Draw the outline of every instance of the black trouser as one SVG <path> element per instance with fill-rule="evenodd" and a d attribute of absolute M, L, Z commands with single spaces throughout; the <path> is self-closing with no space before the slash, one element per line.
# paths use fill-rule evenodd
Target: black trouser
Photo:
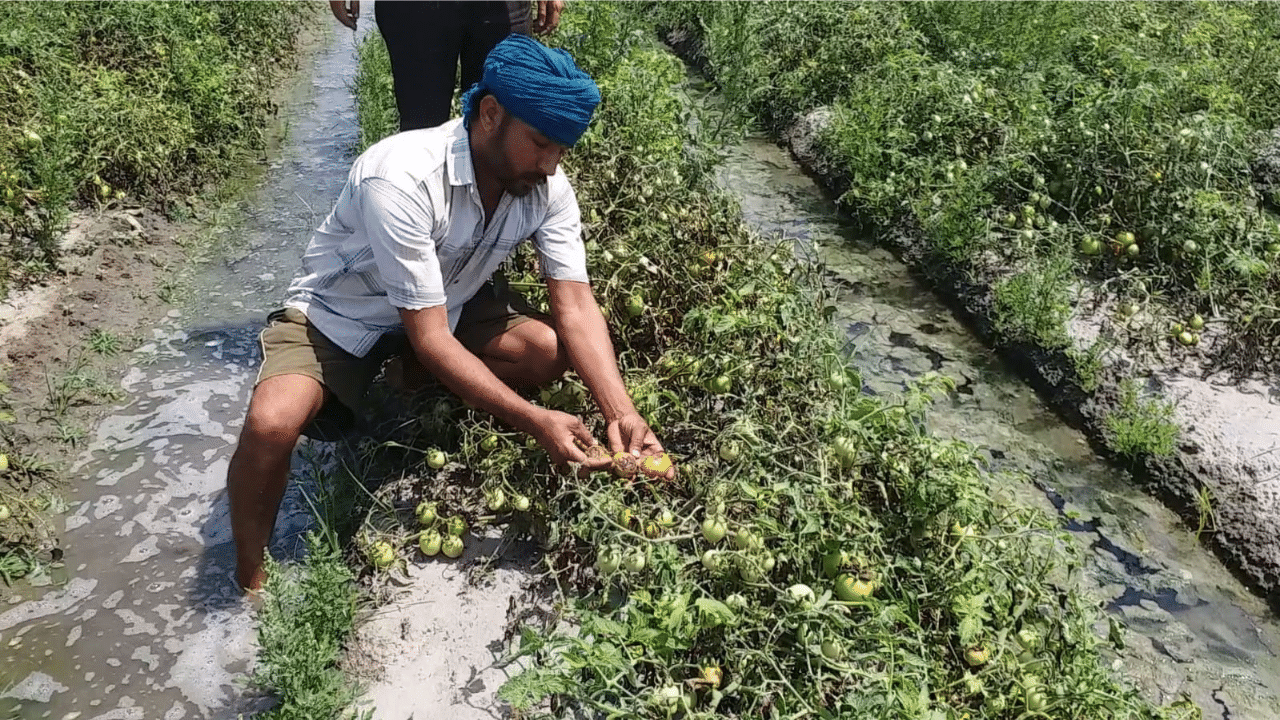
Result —
<path fill-rule="evenodd" d="M 459 66 L 461 61 L 461 87 L 464 91 L 482 78 L 484 59 L 494 46 L 513 32 L 530 34 L 530 4 L 528 0 L 442 1 L 419 2 L 378 0 L 374 7 L 376 22 L 388 48 L 392 66 L 395 92 L 401 131 L 439 125 L 448 120 Z"/>

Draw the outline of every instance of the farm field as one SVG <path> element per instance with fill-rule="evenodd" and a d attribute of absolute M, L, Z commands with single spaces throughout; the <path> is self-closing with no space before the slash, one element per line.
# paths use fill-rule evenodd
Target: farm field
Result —
<path fill-rule="evenodd" d="M 109 276 L 130 293 L 78 285 L 49 307 L 57 329 L 44 353 L 15 339 L 0 389 L 0 643 L 17 660 L 0 677 L 0 715 L 42 716 L 367 717 L 887 718 L 949 720 L 1274 718 L 1275 714 L 1277 545 L 1264 492 L 1280 430 L 1270 429 L 1280 283 L 1280 140 L 1274 136 L 1280 17 L 1268 4 L 694 3 L 571 2 L 550 44 L 568 49 L 605 96 L 586 136 L 563 160 L 582 208 L 589 269 L 630 393 L 671 456 L 582 477 L 550 467 L 544 450 L 436 386 L 408 396 L 376 383 L 377 410 L 360 437 L 299 447 L 264 597 L 247 601 L 228 583 L 233 566 L 222 483 L 257 356 L 254 337 L 356 153 L 397 128 L 388 61 L 375 30 L 305 39 L 307 10 L 294 3 L 19 5 L 0 60 L 11 72 L 0 144 L 0 268 L 13 306 L 67 275 Z M 828 195 L 846 242 L 806 226 L 788 150 Z M 573 374 L 527 397 L 580 416 L 605 441 L 592 398 Z M 1260 457 L 1230 467 L 1205 433 L 1227 414 L 1248 425 Z M 511 259 L 506 278 L 537 305 L 548 301 L 531 248 Z M 286 99 L 267 92 L 298 53 L 319 58 Z M 777 193 L 750 206 L 724 188 L 726 168 L 757 175 L 736 181 Z M 1189 388 L 1196 382 L 1256 401 L 1207 408 Z M 1155 493 L 1183 518 L 1126 498 L 1115 480 Z M 261 163 L 264 186 L 247 192 L 241 171 Z M 123 331 L 111 322 L 151 318 L 156 327 Z M 1252 493 L 1222 477 L 1264 477 Z M 267 119 L 284 108 L 284 131 L 273 139 Z M 1046 402 L 1086 435 L 1057 424 Z M 0 313 L 0 338 L 20 337 Z"/>
<path fill-rule="evenodd" d="M 550 471 L 538 449 L 444 396 L 425 401 L 416 424 L 400 424 L 402 434 L 380 446 L 368 445 L 354 477 L 378 477 L 378 467 L 396 467 L 399 479 L 372 492 L 346 557 L 377 598 L 386 579 L 438 553 L 451 556 L 498 526 L 537 538 L 543 554 L 540 567 L 553 610 L 514 613 L 519 671 L 496 694 L 522 715 L 680 716 L 1063 717 L 1198 717 L 1194 702 L 1151 706 L 1103 661 L 1124 634 L 1079 587 L 1079 549 L 1054 518 L 992 493 L 977 448 L 921 432 L 929 404 L 952 389 L 947 377 L 929 376 L 899 398 L 869 398 L 829 323 L 830 300 L 817 269 L 743 226 L 738 208 L 711 184 L 714 139 L 689 129 L 687 104 L 676 90 L 685 69 L 651 42 L 651 28 L 627 8 L 594 3 L 567 17 L 558 41 L 597 79 L 606 98 L 589 133 L 566 161 L 582 205 L 597 297 L 607 311 L 632 397 L 665 439 L 681 470 L 677 483 L 599 475 L 577 481 Z M 671 4 L 652 11 L 667 30 L 680 22 L 747 41 L 762 27 L 804 36 L 810 4 L 757 10 L 797 13 L 777 23 L 744 7 Z M 384 57 L 374 41 L 365 43 L 359 88 L 363 143 L 372 143 L 395 127 Z M 1066 232 L 1045 175 L 1042 192 L 1019 199 L 1011 221 L 1002 213 L 983 231 L 1023 238 Z M 1068 238 L 1070 267 L 1129 279 L 1135 242 L 1109 233 L 1109 256 Z M 757 117 L 779 95 L 776 78 L 711 63 L 712 74 L 734 103 L 758 92 Z M 854 216 L 888 225 L 907 217 L 918 173 L 902 171 L 903 193 L 881 188 L 882 215 L 854 206 Z M 295 618 L 299 608 L 334 606 L 323 587 L 304 592 L 294 576 L 274 613 Z M 585 391 L 571 379 L 541 393 L 541 403 L 589 413 Z M 531 255 L 514 261 L 510 280 L 541 300 Z M 901 9 L 817 4 L 835 28 L 843 12 L 896 13 Z M 960 152 L 946 181 L 990 174 Z M 1091 214 L 1119 213 L 1111 198 L 1088 206 Z M 1042 323 L 1021 305 L 1008 322 Z M 1053 303 L 1035 284 L 1020 297 Z M 330 554 L 317 572 L 333 573 L 337 556 Z M 907 148 L 888 158 L 917 162 Z M 822 40 L 823 51 L 839 52 L 840 42 Z M 854 143 L 854 120 L 840 136 Z M 867 168 L 894 167 L 878 156 Z M 956 138 L 938 141 L 950 153 Z"/>

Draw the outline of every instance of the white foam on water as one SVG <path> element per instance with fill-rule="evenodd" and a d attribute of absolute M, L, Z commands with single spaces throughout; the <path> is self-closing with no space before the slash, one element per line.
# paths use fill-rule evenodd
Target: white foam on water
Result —
<path fill-rule="evenodd" d="M 62 588 L 46 593 L 42 599 L 29 601 L 0 614 L 0 632 L 20 624 L 26 624 L 25 630 L 32 627 L 29 623 L 39 618 L 63 612 L 73 607 L 86 598 L 98 584 L 98 580 L 83 578 L 73 578 Z"/>
<path fill-rule="evenodd" d="M 127 556 L 120 561 L 123 563 L 132 563 L 141 562 L 151 558 L 160 553 L 157 536 L 151 535 L 135 545 Z"/>
<path fill-rule="evenodd" d="M 32 673 L 0 696 L 24 701 L 48 703 L 56 693 L 66 692 L 69 688 L 59 683 L 47 674 L 38 671 Z"/>
<path fill-rule="evenodd" d="M 204 710 L 225 707 L 234 696 L 237 680 L 243 673 L 229 669 L 240 664 L 241 669 L 255 658 L 257 649 L 255 620 L 246 605 L 233 610 L 212 612 L 205 616 L 205 627 L 199 631 L 180 637 L 169 638 L 164 641 L 165 650 L 176 657 L 171 666 L 166 688 L 175 688 L 190 702 Z"/>
<path fill-rule="evenodd" d="M 100 520 L 121 510 L 123 506 L 121 499 L 117 496 L 108 494 L 100 497 L 93 509 L 93 519 Z"/>

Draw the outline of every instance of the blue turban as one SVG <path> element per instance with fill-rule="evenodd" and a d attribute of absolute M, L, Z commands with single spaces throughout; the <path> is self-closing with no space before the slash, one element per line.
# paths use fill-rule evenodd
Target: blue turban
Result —
<path fill-rule="evenodd" d="M 512 34 L 496 45 L 486 58 L 482 79 L 471 87 L 462 97 L 464 123 L 468 126 L 476 105 L 486 90 L 507 110 L 558 144 L 572 147 L 586 130 L 593 113 L 601 98 L 598 88 L 589 75 L 577 67 L 571 56 L 563 49 L 551 49 L 525 35 Z"/>

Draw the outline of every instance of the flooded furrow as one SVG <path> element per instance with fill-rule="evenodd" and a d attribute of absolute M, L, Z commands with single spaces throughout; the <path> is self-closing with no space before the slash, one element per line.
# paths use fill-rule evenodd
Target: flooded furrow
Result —
<path fill-rule="evenodd" d="M 1096 457 L 1081 434 L 1067 426 L 924 286 L 890 253 L 859 233 L 785 151 L 761 136 L 752 136 L 732 151 L 719 172 L 720 183 L 740 201 L 746 220 L 765 235 L 791 237 L 804 252 L 817 252 L 838 292 L 836 323 L 848 339 L 868 393 L 886 395 L 900 393 L 908 382 L 932 370 L 954 378 L 958 390 L 931 410 L 928 421 L 934 434 L 956 437 L 983 447 L 1005 490 L 1062 518 L 1087 551 L 1088 578 L 1102 607 L 1123 621 L 1131 631 L 1127 648 L 1114 660 L 1115 668 L 1154 700 L 1165 703 L 1189 696 L 1208 718 L 1274 720 L 1280 713 L 1280 625 L 1262 602 L 1235 579 L 1166 508 L 1134 487 L 1124 474 Z"/>
<path fill-rule="evenodd" d="M 285 142 L 235 232 L 235 256 L 210 268 L 192 283 L 192 294 L 134 354 L 123 385 L 131 400 L 100 423 L 71 474 L 80 480 L 64 522 L 65 569 L 22 590 L 0 609 L 0 643 L 6 660 L 0 673 L 0 718 L 135 719 L 234 718 L 263 704 L 244 685 L 256 653 L 255 614 L 233 583 L 234 558 L 224 488 L 227 464 L 236 441 L 259 358 L 257 334 L 267 313 L 281 300 L 311 230 L 322 220 L 344 179 L 358 132 L 349 83 L 357 64 L 350 35 L 326 36 L 281 112 L 288 125 Z M 275 553 L 295 557 L 302 552 L 301 534 L 311 521 L 303 482 L 291 483 L 272 546 Z M 295 455 L 295 475 L 303 481 L 323 458 L 324 446 L 312 445 Z"/>

